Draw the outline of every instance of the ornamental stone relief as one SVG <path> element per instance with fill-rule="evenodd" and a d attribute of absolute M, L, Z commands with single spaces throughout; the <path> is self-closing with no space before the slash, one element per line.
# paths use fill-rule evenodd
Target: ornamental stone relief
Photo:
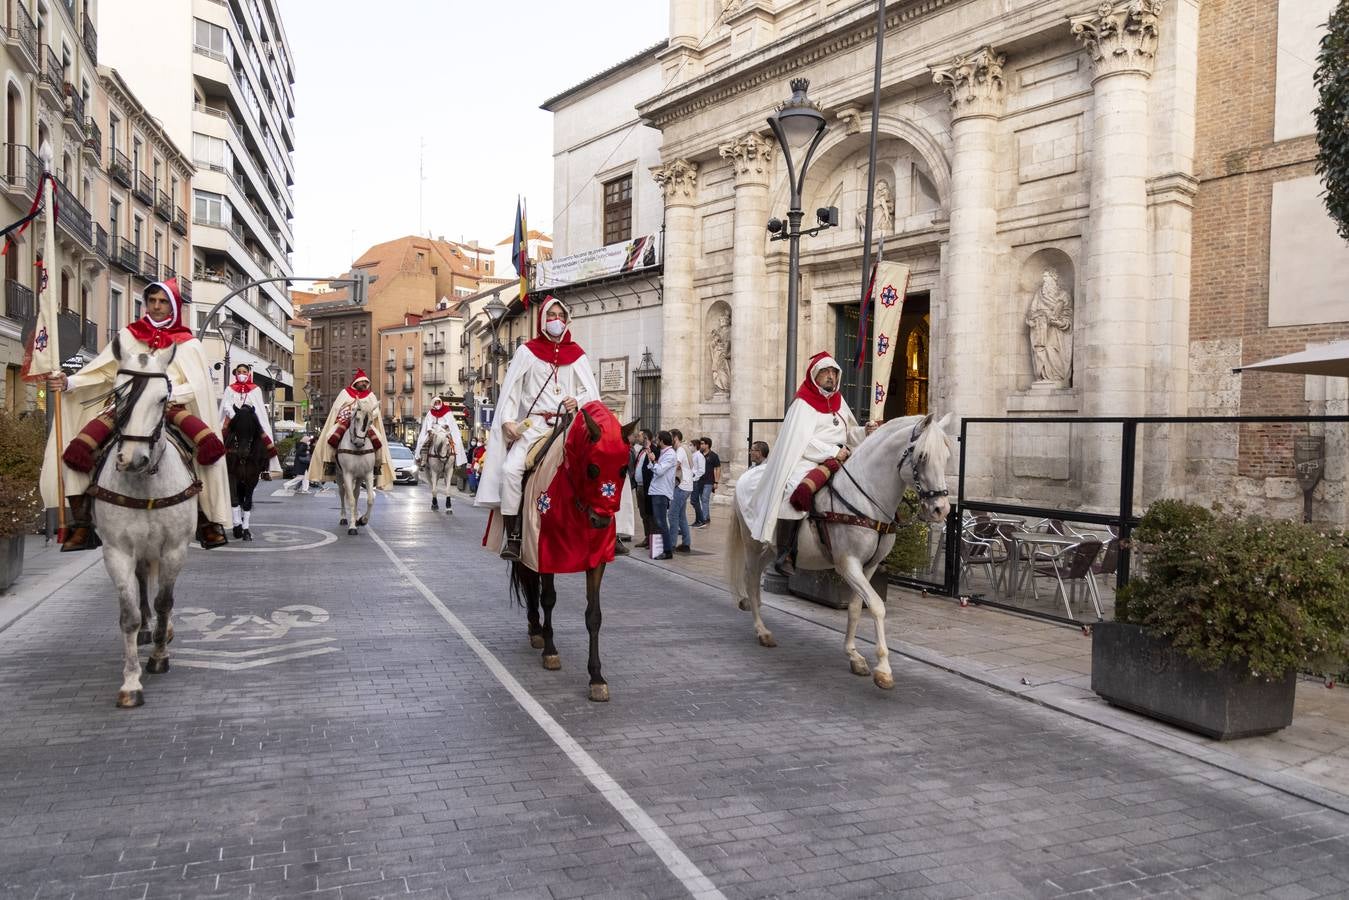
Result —
<path fill-rule="evenodd" d="M 738 180 L 767 180 L 772 165 L 774 145 L 756 133 L 749 133 L 718 148 L 719 155 L 724 159 L 731 159 Z"/>
<path fill-rule="evenodd" d="M 664 165 L 651 168 L 652 178 L 662 187 L 666 204 L 687 204 L 692 202 L 695 196 L 698 168 L 698 164 L 687 160 L 677 159 Z"/>
<path fill-rule="evenodd" d="M 1087 49 L 1093 61 L 1098 77 L 1123 72 L 1151 73 L 1158 41 L 1158 22 L 1165 0 L 1104 0 L 1094 12 L 1069 18 L 1072 33 Z"/>
<path fill-rule="evenodd" d="M 1002 71 L 1008 57 L 987 45 L 970 54 L 956 57 L 951 64 L 931 67 L 933 81 L 947 89 L 954 118 L 1000 114 L 1005 93 L 1005 86 Z"/>

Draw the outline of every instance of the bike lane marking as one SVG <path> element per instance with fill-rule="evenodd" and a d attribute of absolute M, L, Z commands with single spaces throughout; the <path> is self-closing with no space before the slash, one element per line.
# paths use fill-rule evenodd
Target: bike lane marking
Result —
<path fill-rule="evenodd" d="M 366 533 L 383 551 L 401 575 L 412 585 L 480 659 L 498 681 L 534 721 L 567 756 L 598 792 L 633 828 L 693 897 L 705 900 L 726 900 L 716 886 L 618 783 L 542 706 L 473 633 L 424 583 L 372 528 L 367 527 Z"/>

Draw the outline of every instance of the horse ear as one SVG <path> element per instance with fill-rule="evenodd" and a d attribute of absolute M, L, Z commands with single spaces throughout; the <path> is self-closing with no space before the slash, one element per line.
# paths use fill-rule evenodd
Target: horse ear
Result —
<path fill-rule="evenodd" d="M 583 418 L 588 434 L 589 441 L 592 443 L 598 443 L 601 437 L 601 429 L 598 423 L 594 420 L 590 414 L 581 408 L 580 412 Z"/>
<path fill-rule="evenodd" d="M 947 412 L 937 423 L 937 427 L 945 432 L 953 417 L 953 413 Z"/>
<path fill-rule="evenodd" d="M 621 436 L 625 444 L 629 441 L 631 435 L 640 421 L 640 417 L 638 417 L 621 427 Z"/>
<path fill-rule="evenodd" d="M 112 349 L 114 357 L 120 365 L 122 361 L 122 349 L 120 339 L 120 332 L 113 337 Z"/>
<path fill-rule="evenodd" d="M 928 413 L 922 421 L 918 426 L 920 430 L 926 430 L 931 423 L 933 419 L 933 415 Z"/>

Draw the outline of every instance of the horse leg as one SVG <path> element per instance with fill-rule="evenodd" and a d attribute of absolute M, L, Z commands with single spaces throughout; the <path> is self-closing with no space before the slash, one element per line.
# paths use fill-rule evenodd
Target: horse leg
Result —
<path fill-rule="evenodd" d="M 348 512 L 347 481 L 347 476 L 345 472 L 339 472 L 337 483 L 341 516 L 339 520 L 339 525 L 344 526 L 349 524 Z"/>
<path fill-rule="evenodd" d="M 118 708 L 134 708 L 143 705 L 144 701 L 137 638 L 141 623 L 140 600 L 135 561 L 131 556 L 109 545 L 104 546 L 105 565 L 118 591 L 120 613 L 119 622 L 124 644 L 123 681 L 118 693 L 116 704 Z"/>
<path fill-rule="evenodd" d="M 554 578 L 553 574 L 540 574 L 541 588 L 541 602 L 543 613 L 542 633 L 543 643 L 542 663 L 544 668 L 548 670 L 557 670 L 561 668 L 560 657 L 554 644 L 553 638 L 552 615 L 556 600 Z"/>
<path fill-rule="evenodd" d="M 871 670 L 865 659 L 856 649 L 855 640 L 863 603 L 863 599 L 861 595 L 854 591 L 851 596 L 848 608 L 848 620 L 845 638 L 845 652 L 848 657 L 851 671 L 857 676 L 866 676 L 871 674 Z"/>
<path fill-rule="evenodd" d="M 872 673 L 873 681 L 877 687 L 888 690 L 894 688 L 894 680 L 891 669 L 885 631 L 885 611 L 884 600 L 872 588 L 860 562 L 854 558 L 848 556 L 836 570 L 852 589 L 855 597 L 865 600 L 875 622 L 876 663 Z"/>
<path fill-rule="evenodd" d="M 354 477 L 344 472 L 342 485 L 343 497 L 343 509 L 344 515 L 343 522 L 349 526 L 347 532 L 350 537 L 358 534 L 355 520 L 359 495 L 359 490 L 356 485 Z"/>
<path fill-rule="evenodd" d="M 240 481 L 240 505 L 242 530 L 241 539 L 245 541 L 252 541 L 251 528 L 251 514 L 253 507 L 253 497 L 257 484 L 257 478 L 255 474 L 252 479 Z"/>
<path fill-rule="evenodd" d="M 517 569 L 519 581 L 525 594 L 528 628 L 528 636 L 531 649 L 542 649 L 544 645 L 543 633 L 540 618 L 539 575 L 518 562 L 511 563 Z"/>
<path fill-rule="evenodd" d="M 743 580 L 746 596 L 740 605 L 752 613 L 754 627 L 759 645 L 770 648 L 778 645 L 763 621 L 761 614 L 761 584 L 763 571 L 769 552 L 769 545 L 765 545 L 754 539 L 747 524 L 737 509 L 733 519 L 733 527 L 738 529 L 737 539 L 743 542 L 743 570 L 740 576 Z"/>
<path fill-rule="evenodd" d="M 139 609 L 141 617 L 137 640 L 138 645 L 149 644 L 152 638 L 150 627 L 150 615 L 148 583 L 149 574 L 148 563 L 140 561 L 135 564 L 135 576 L 137 584 L 139 599 Z"/>
<path fill-rule="evenodd" d="M 599 648 L 599 634 L 602 622 L 602 614 L 600 600 L 600 589 L 606 565 L 601 562 L 598 567 L 587 571 L 586 578 L 587 605 L 585 615 L 585 621 L 589 637 L 589 654 L 587 667 L 590 677 L 588 700 L 596 702 L 607 702 L 610 698 L 609 686 L 602 675 Z"/>
<path fill-rule="evenodd" d="M 364 486 L 366 495 L 366 504 L 365 513 L 355 522 L 359 526 L 367 526 L 375 503 L 375 478 L 372 470 L 363 480 L 362 484 L 357 486 L 353 495 L 352 513 L 355 514 L 360 495 L 360 487 Z"/>
<path fill-rule="evenodd" d="M 172 602 L 171 589 L 166 580 L 164 560 L 150 562 L 150 569 L 154 576 L 157 589 L 154 607 L 156 618 L 152 634 L 154 644 L 144 670 L 149 674 L 162 674 L 168 671 L 169 667 L 167 644 L 169 620 L 169 611 Z"/>

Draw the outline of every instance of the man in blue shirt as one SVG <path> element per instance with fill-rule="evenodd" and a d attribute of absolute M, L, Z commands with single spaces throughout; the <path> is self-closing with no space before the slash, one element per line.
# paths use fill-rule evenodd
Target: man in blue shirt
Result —
<path fill-rule="evenodd" d="M 648 450 L 648 459 L 652 464 L 650 481 L 647 486 L 647 492 L 652 504 L 652 515 L 662 535 L 662 553 L 655 559 L 664 560 L 673 559 L 674 536 L 670 520 L 670 509 L 675 491 L 675 470 L 677 463 L 671 432 L 662 430 L 657 437 L 659 452 L 654 448 Z"/>

